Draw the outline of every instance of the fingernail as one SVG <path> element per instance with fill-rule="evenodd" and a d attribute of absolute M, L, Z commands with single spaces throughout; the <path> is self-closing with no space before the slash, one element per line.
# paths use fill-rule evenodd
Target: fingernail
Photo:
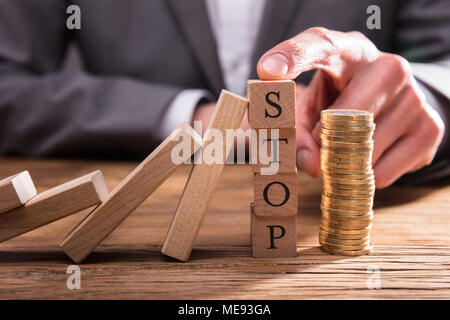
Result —
<path fill-rule="evenodd" d="M 300 149 L 297 153 L 297 164 L 301 170 L 311 175 L 312 175 L 314 171 L 313 164 L 313 158 L 312 154 L 309 150 L 305 149 Z"/>
<path fill-rule="evenodd" d="M 272 54 L 265 58 L 262 64 L 262 69 L 263 67 L 264 71 L 272 75 L 283 75 L 287 74 L 289 66 L 288 64 L 288 60 L 284 55 L 280 54 Z"/>

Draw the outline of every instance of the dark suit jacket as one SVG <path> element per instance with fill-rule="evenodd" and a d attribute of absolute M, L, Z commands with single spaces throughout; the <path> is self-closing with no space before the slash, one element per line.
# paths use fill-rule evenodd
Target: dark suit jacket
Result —
<path fill-rule="evenodd" d="M 0 152 L 35 156 L 56 155 L 144 156 L 159 142 L 156 133 L 167 107 L 176 94 L 187 88 L 206 88 L 217 96 L 224 85 L 214 39 L 203 0 L 8 0 L 0 0 Z M 253 57 L 254 66 L 261 54 L 276 44 L 312 26 L 321 26 L 342 31 L 359 30 L 374 42 L 380 50 L 397 53 L 412 61 L 423 62 L 450 61 L 450 12 L 448 0 L 435 1 L 417 0 L 268 0 L 261 26 L 256 26 L 260 31 Z M 75 72 L 65 72 L 61 70 L 70 42 L 77 43 L 86 70 Z M 66 9 L 69 4 L 79 4 L 82 14 L 82 30 L 69 31 L 66 27 Z M 367 7 L 376 3 L 381 8 L 382 30 L 366 29 Z M 449 107 L 450 87 L 447 92 L 439 92 Z M 308 81 L 307 75 L 298 81 Z M 254 71 L 249 77 L 257 77 Z"/>

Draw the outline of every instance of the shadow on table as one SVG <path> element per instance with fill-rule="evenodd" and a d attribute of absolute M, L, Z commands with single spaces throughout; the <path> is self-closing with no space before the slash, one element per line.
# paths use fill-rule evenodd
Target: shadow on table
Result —
<path fill-rule="evenodd" d="M 450 186 L 450 178 L 444 178 L 436 181 L 424 183 L 419 185 L 411 186 L 403 185 L 399 186 L 395 185 L 391 187 L 385 189 L 377 190 L 375 194 L 375 198 L 374 209 L 381 208 L 403 205 L 412 202 L 416 201 L 442 188 Z"/>

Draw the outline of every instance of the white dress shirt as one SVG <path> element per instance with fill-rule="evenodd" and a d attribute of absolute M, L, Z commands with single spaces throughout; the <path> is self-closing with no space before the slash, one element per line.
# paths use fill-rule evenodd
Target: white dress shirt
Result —
<path fill-rule="evenodd" d="M 237 94 L 245 96 L 246 88 L 246 83 L 251 71 L 251 63 L 252 55 L 261 22 L 262 17 L 265 4 L 265 0 L 205 0 L 211 27 L 216 40 L 219 59 L 221 68 L 225 83 L 226 89 Z M 200 100 L 203 98 L 213 99 L 212 94 L 206 90 L 196 89 L 187 89 L 182 91 L 174 98 L 161 123 L 160 138 L 164 139 L 183 122 L 191 122 L 194 111 Z"/>

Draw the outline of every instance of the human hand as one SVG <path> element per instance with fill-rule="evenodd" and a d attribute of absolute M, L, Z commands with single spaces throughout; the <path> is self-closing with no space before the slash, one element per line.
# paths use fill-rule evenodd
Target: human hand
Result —
<path fill-rule="evenodd" d="M 320 152 L 319 148 L 320 114 L 321 110 L 329 108 L 338 109 L 359 109 L 373 112 L 376 124 L 374 137 L 373 165 L 377 189 L 388 186 L 405 173 L 411 172 L 431 163 L 444 134 L 444 124 L 437 112 L 428 105 L 413 76 L 408 62 L 400 56 L 379 51 L 372 42 L 359 32 L 346 33 L 320 28 L 310 28 L 291 39 L 284 41 L 265 53 L 258 62 L 257 71 L 260 78 L 266 80 L 294 79 L 303 72 L 315 69 L 319 69 L 308 87 L 297 85 L 297 166 L 315 178 L 320 176 Z"/>

